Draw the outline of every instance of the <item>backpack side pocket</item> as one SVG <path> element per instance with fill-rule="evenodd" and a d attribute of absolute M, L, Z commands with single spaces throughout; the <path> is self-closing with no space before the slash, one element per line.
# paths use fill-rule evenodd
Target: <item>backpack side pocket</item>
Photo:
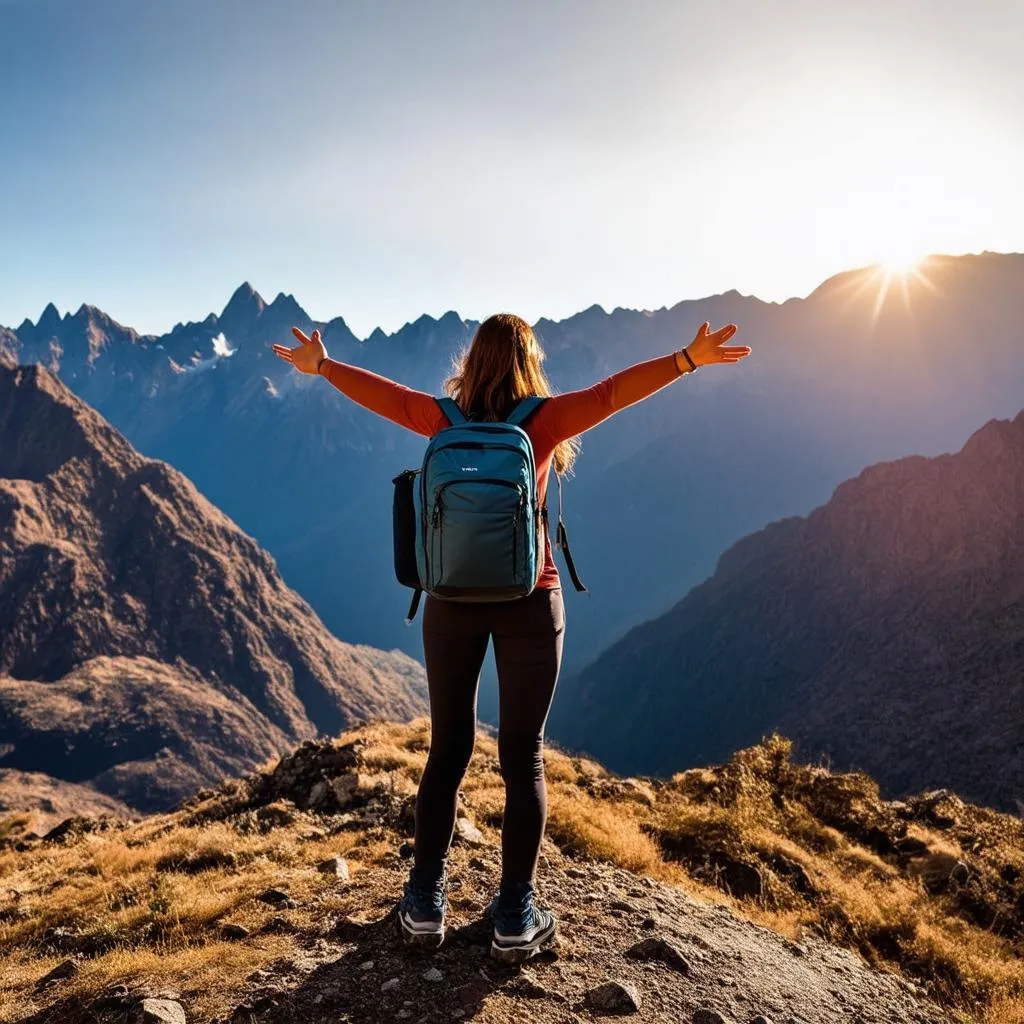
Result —
<path fill-rule="evenodd" d="M 393 519 L 394 568 L 398 582 L 407 587 L 417 588 L 421 586 L 416 553 L 416 543 L 418 526 L 414 492 L 420 470 L 405 470 L 394 479 Z"/>

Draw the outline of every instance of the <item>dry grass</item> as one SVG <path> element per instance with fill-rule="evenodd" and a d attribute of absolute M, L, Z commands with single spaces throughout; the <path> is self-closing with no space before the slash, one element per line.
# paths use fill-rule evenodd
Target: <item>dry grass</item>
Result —
<path fill-rule="evenodd" d="M 774 740 L 740 754 L 726 767 L 684 773 L 668 781 L 619 779 L 589 760 L 548 751 L 549 838 L 569 857 L 602 860 L 683 886 L 709 900 L 729 902 L 753 919 L 796 939 L 813 930 L 923 984 L 965 1018 L 992 1024 L 1024 1024 L 1024 934 L 1009 915 L 1009 896 L 1016 891 L 1024 914 L 1024 824 L 1006 816 L 961 806 L 957 824 L 940 826 L 923 814 L 880 802 L 870 780 L 790 764 L 788 744 Z M 61 986 L 60 997 L 83 1000 L 120 981 L 178 990 L 199 1021 L 226 1012 L 251 974 L 314 944 L 346 909 L 345 885 L 316 870 L 318 862 L 340 852 L 348 858 L 354 878 L 391 858 L 409 830 L 409 811 L 430 740 L 428 722 L 410 725 L 372 724 L 339 738 L 336 748 L 356 744 L 362 805 L 378 808 L 377 817 L 304 811 L 280 796 L 254 803 L 251 788 L 231 786 L 178 812 L 53 843 L 34 842 L 21 852 L 13 847 L 24 825 L 13 819 L 0 823 L 0 1020 L 18 1020 L 54 998 L 35 991 L 35 982 L 71 954 L 81 961 L 81 973 Z M 467 813 L 497 842 L 504 796 L 495 740 L 481 733 L 461 797 Z M 874 827 L 899 821 L 906 836 L 926 843 L 928 853 L 910 858 L 880 848 Z M 287 890 L 299 907 L 282 912 L 254 898 L 270 886 Z M 972 882 L 964 887 L 935 883 L 957 863 L 968 865 Z M 227 920 L 251 929 L 249 938 L 227 943 L 220 932 Z M 989 903 L 1005 916 L 987 922 Z"/>

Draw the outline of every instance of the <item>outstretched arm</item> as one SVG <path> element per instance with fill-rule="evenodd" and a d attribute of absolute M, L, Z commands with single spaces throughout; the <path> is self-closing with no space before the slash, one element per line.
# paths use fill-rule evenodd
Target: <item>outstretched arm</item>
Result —
<path fill-rule="evenodd" d="M 737 362 L 750 353 L 749 347 L 723 345 L 737 331 L 736 325 L 730 324 L 714 332 L 709 332 L 709 324 L 705 322 L 690 345 L 680 351 L 633 365 L 588 388 L 555 396 L 544 403 L 533 419 L 536 431 L 546 433 L 552 443 L 558 443 L 592 428 L 615 413 L 653 394 L 679 377 L 701 365 Z"/>
<path fill-rule="evenodd" d="M 332 385 L 352 400 L 378 414 L 408 429 L 430 437 L 448 424 L 435 399 L 429 394 L 409 388 L 371 371 L 330 359 L 317 329 L 308 337 L 296 327 L 292 331 L 301 343 L 296 349 L 274 344 L 273 352 L 302 372 L 324 376 Z"/>

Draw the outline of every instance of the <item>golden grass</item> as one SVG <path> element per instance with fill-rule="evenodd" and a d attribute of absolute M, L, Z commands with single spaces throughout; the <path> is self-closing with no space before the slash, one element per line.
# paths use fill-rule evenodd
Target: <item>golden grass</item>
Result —
<path fill-rule="evenodd" d="M 549 839 L 571 858 L 603 861 L 679 885 L 713 902 L 727 902 L 754 920 L 798 940 L 812 930 L 859 952 L 870 961 L 925 983 L 953 1011 L 984 1024 L 1024 1024 L 1024 937 L 994 934 L 958 912 L 948 895 L 928 893 L 929 873 L 967 859 L 981 872 L 997 865 L 1024 875 L 1024 831 L 1007 817 L 972 810 L 970 836 L 913 823 L 907 833 L 929 845 L 928 856 L 904 864 L 860 842 L 851 824 L 878 804 L 869 780 L 792 766 L 786 742 L 774 739 L 739 755 L 726 768 L 692 770 L 665 782 L 619 779 L 591 760 L 548 750 Z M 37 979 L 73 953 L 82 963 L 80 974 L 61 986 L 61 996 L 86 997 L 121 981 L 180 990 L 197 1020 L 224 1013 L 248 976 L 322 933 L 348 907 L 344 884 L 316 870 L 317 863 L 339 852 L 348 858 L 353 877 L 393 858 L 402 837 L 386 826 L 333 825 L 337 819 L 299 810 L 284 800 L 251 810 L 222 794 L 184 811 L 22 852 L 0 848 L 0 1021 L 16 1021 L 46 1003 L 33 987 Z M 359 743 L 357 773 L 387 806 L 408 809 L 427 757 L 430 723 L 422 719 L 408 726 L 377 722 L 340 737 L 338 744 Z M 481 732 L 461 795 L 466 814 L 497 844 L 504 796 L 495 739 Z M 718 870 L 704 870 L 716 857 L 752 867 L 761 877 L 760 894 L 741 899 L 721 890 Z M 281 912 L 254 899 L 269 887 L 285 888 L 300 906 L 284 912 L 293 933 L 262 931 Z M 229 920 L 252 930 L 243 941 L 224 942 L 220 927 Z M 0 822 L 0 839 L 20 833 L 17 818 Z M 204 816 L 204 810 L 220 806 L 232 812 Z"/>

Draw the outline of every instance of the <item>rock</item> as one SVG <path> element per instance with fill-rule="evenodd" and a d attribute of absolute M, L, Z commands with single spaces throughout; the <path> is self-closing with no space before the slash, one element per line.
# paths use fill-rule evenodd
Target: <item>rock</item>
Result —
<path fill-rule="evenodd" d="M 339 808 L 343 810 L 353 804 L 363 788 L 361 779 L 358 773 L 349 773 L 330 780 L 330 784 Z"/>
<path fill-rule="evenodd" d="M 456 821 L 453 838 L 455 842 L 472 847 L 477 848 L 487 845 L 487 841 L 478 828 L 467 817 L 459 817 Z"/>
<path fill-rule="evenodd" d="M 186 1024 L 186 1017 L 183 1007 L 176 1000 L 156 998 L 145 998 L 139 1004 L 133 1018 L 133 1024 Z"/>
<path fill-rule="evenodd" d="M 660 962 L 681 974 L 686 975 L 690 974 L 690 966 L 678 947 L 663 937 L 652 937 L 639 941 L 628 950 L 626 955 L 634 959 Z"/>
<path fill-rule="evenodd" d="M 477 1009 L 482 1003 L 485 997 L 491 992 L 492 988 L 486 979 L 478 976 L 456 989 L 455 995 L 462 1007 L 466 1009 Z"/>
<path fill-rule="evenodd" d="M 63 962 L 54 968 L 37 982 L 37 987 L 43 987 L 57 981 L 64 980 L 72 977 L 78 973 L 79 968 L 76 961 L 70 959 Z"/>
<path fill-rule="evenodd" d="M 637 907 L 627 901 L 620 899 L 614 899 L 608 905 L 610 910 L 616 911 L 627 914 L 635 914 L 639 912 Z"/>
<path fill-rule="evenodd" d="M 748 1024 L 772 1024 L 772 1021 L 762 1015 L 758 1015 L 751 1020 Z"/>
<path fill-rule="evenodd" d="M 358 965 L 360 970 L 365 972 L 373 969 L 376 963 L 372 960 L 368 960 L 363 962 Z"/>
<path fill-rule="evenodd" d="M 316 809 L 322 805 L 326 800 L 331 791 L 330 785 L 327 780 L 321 779 L 313 784 L 308 794 L 306 805 L 309 809 Z"/>
<path fill-rule="evenodd" d="M 341 856 L 333 856 L 321 862 L 317 867 L 320 872 L 338 877 L 344 881 L 350 880 L 350 870 L 346 859 Z"/>
<path fill-rule="evenodd" d="M 693 1018 L 693 1024 L 732 1024 L 729 1020 L 716 1011 L 704 1008 L 695 1011 Z"/>
<path fill-rule="evenodd" d="M 967 882 L 970 876 L 970 869 L 964 862 L 958 860 L 953 867 L 950 873 L 950 880 L 961 885 Z"/>
<path fill-rule="evenodd" d="M 570 867 L 565 870 L 565 874 L 569 877 L 579 879 L 587 878 L 587 872 L 581 869 L 574 867 Z"/>
<path fill-rule="evenodd" d="M 644 930 L 651 930 L 657 927 L 657 920 L 653 917 L 645 917 L 640 926 Z"/>
<path fill-rule="evenodd" d="M 272 933 L 287 933 L 297 931 L 296 926 L 283 915 L 275 915 L 264 925 L 261 931 Z M 293 902 L 290 906 L 294 906 Z"/>
<path fill-rule="evenodd" d="M 632 984 L 612 980 L 588 991 L 585 997 L 587 1003 L 594 1009 L 608 1013 L 617 1014 L 629 1014 L 638 1012 L 642 1005 L 642 1001 L 636 988 Z"/>
<path fill-rule="evenodd" d="M 779 854 L 770 857 L 769 862 L 779 875 L 786 879 L 795 891 L 807 896 L 814 896 L 818 894 L 817 888 L 812 881 L 804 866 L 797 861 Z"/>
<path fill-rule="evenodd" d="M 389 992 L 399 987 L 400 983 L 400 979 L 396 977 L 384 982 L 381 986 L 381 992 Z"/>
<path fill-rule="evenodd" d="M 236 923 L 227 922 L 222 925 L 221 930 L 221 936 L 226 939 L 231 940 L 239 940 L 247 938 L 250 934 L 250 930 L 244 926 Z"/>
<path fill-rule="evenodd" d="M 915 837 L 904 837 L 897 840 L 895 844 L 897 852 L 905 856 L 911 857 L 922 856 L 929 852 L 929 846 L 923 841 Z"/>
<path fill-rule="evenodd" d="M 435 983 L 443 980 L 443 973 L 435 967 L 431 967 L 422 974 L 422 978 L 427 981 Z"/>
<path fill-rule="evenodd" d="M 521 971 L 519 977 L 518 994 L 531 999 L 547 999 L 561 1003 L 568 1003 L 568 998 L 560 992 L 548 988 L 538 982 L 536 978 L 525 971 Z"/>
<path fill-rule="evenodd" d="M 293 908 L 297 906 L 287 893 L 279 889 L 271 888 L 258 895 L 256 898 L 259 901 L 278 908 Z"/>

